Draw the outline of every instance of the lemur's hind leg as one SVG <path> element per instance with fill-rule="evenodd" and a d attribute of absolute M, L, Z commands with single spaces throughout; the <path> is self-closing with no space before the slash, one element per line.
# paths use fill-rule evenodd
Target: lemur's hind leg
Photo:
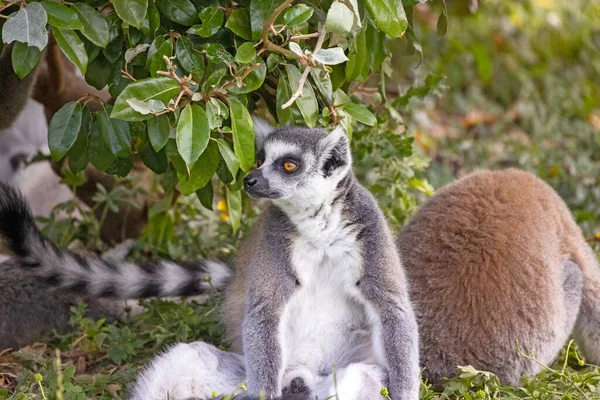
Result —
<path fill-rule="evenodd" d="M 583 276 L 580 268 L 578 264 L 571 260 L 566 260 L 561 264 L 562 278 L 562 291 L 558 292 L 557 296 L 562 295 L 562 309 L 557 310 L 558 313 L 552 326 L 543 334 L 537 337 L 538 344 L 532 350 L 537 360 L 547 365 L 553 362 L 573 332 L 574 327 L 577 319 L 582 299 L 583 281 Z M 527 375 L 535 375 L 541 371 L 541 367 L 537 362 L 520 357 L 522 364 L 522 371 L 514 371 L 513 382 L 507 381 L 513 385 L 520 381 L 520 376 Z M 512 371 L 506 371 L 508 375 Z"/>
<path fill-rule="evenodd" d="M 318 379 L 316 383 L 314 393 L 311 393 L 311 398 L 327 399 L 333 396 L 337 399 L 350 400 L 369 400 L 382 398 L 380 393 L 382 388 L 387 387 L 388 383 L 388 375 L 385 369 L 375 364 L 357 363 L 353 363 L 344 368 L 338 369 L 335 378 L 332 374 Z"/>
<path fill-rule="evenodd" d="M 581 269 L 583 273 L 583 291 L 579 313 L 575 326 L 574 335 L 576 341 L 585 357 L 586 361 L 591 364 L 600 365 L 600 269 L 595 255 L 591 249 L 583 243 L 581 252 Z"/>
<path fill-rule="evenodd" d="M 212 398 L 215 392 L 219 395 L 232 395 L 245 380 L 245 369 L 243 357 L 238 354 L 223 351 L 211 345 L 201 342 L 195 342 L 187 344 L 178 344 L 153 360 L 151 364 L 139 377 L 133 389 L 130 400 L 162 400 L 166 399 L 179 400 L 190 398 Z"/>
<path fill-rule="evenodd" d="M 580 267 L 574 262 L 570 260 L 568 260 L 563 263 L 564 270 L 563 268 L 564 279 L 563 283 L 564 297 L 564 304 L 566 312 L 565 324 L 564 328 L 568 337 L 572 334 L 575 327 L 582 301 L 583 294 L 584 280 Z M 600 342 L 596 343 L 600 345 Z"/>

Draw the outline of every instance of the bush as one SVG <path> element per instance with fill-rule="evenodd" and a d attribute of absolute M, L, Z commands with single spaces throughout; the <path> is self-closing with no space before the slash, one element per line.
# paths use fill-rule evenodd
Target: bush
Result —
<path fill-rule="evenodd" d="M 410 25 L 413 7 L 418 1 L 380 0 L 331 2 L 326 0 L 292 5 L 292 0 L 278 1 L 243 0 L 239 1 L 155 0 L 87 0 L 74 2 L 9 2 L 1 7 L 7 17 L 2 34 L 4 43 L 15 42 L 12 65 L 20 77 L 31 73 L 48 41 L 47 24 L 60 49 L 80 69 L 88 83 L 99 89 L 107 86 L 115 101 L 92 113 L 86 105 L 87 97 L 65 105 L 54 115 L 49 128 L 49 142 L 52 158 L 57 161 L 67 156 L 71 173 L 80 174 L 89 163 L 108 174 L 124 177 L 130 173 L 137 157 L 152 171 L 160 176 L 164 191 L 171 192 L 177 184 L 184 195 L 196 194 L 204 206 L 211 208 L 215 190 L 220 190 L 227 202 L 230 223 L 236 231 L 240 224 L 242 179 L 255 162 L 252 114 L 254 110 L 278 125 L 332 126 L 342 123 L 350 138 L 357 127 L 381 125 L 366 133 L 363 127 L 361 136 L 380 135 L 390 138 L 389 144 L 399 149 L 398 157 L 410 156 L 411 143 L 406 136 L 395 134 L 387 122 L 392 114 L 397 114 L 393 100 L 386 97 L 385 82 L 391 72 L 387 39 L 400 37 L 410 49 L 418 49 Z M 363 103 L 362 84 L 368 81 L 379 87 L 377 117 Z M 447 21 L 445 11 L 440 18 L 440 29 L 444 32 Z M 404 170 L 412 175 L 410 166 L 406 163 Z M 407 215 L 398 215 L 396 220 L 404 220 Z M 415 188 L 423 185 L 413 180 Z"/>

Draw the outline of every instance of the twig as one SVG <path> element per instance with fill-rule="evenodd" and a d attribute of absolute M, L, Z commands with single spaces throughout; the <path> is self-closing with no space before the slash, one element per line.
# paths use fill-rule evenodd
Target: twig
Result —
<path fill-rule="evenodd" d="M 299 40 L 317 37 L 319 36 L 319 32 L 312 32 L 314 33 L 304 34 L 300 34 L 291 36 L 289 40 L 293 41 L 295 40 Z"/>
<path fill-rule="evenodd" d="M 301 77 L 298 82 L 298 87 L 294 93 L 288 101 L 281 106 L 282 109 L 285 109 L 291 106 L 298 98 L 302 96 L 303 92 L 303 87 L 305 83 L 311 69 L 311 65 L 307 63 L 304 71 Z M 325 27 L 321 26 L 318 33 L 318 39 L 314 49 L 314 53 L 318 52 L 321 48 L 324 42 L 325 36 Z"/>
<path fill-rule="evenodd" d="M 100 97 L 91 93 L 86 93 L 85 95 L 80 98 L 76 100 L 76 102 L 80 102 L 84 100 L 86 100 L 86 103 L 93 99 L 99 101 L 103 106 L 104 102 Z"/>
<path fill-rule="evenodd" d="M 269 34 L 272 30 L 277 33 L 274 29 L 273 24 L 278 16 L 287 8 L 290 6 L 293 0 L 285 0 L 280 6 L 275 9 L 273 13 L 265 23 L 263 26 L 263 30 L 261 38 L 265 49 L 269 50 L 276 51 L 287 56 L 298 60 L 302 63 L 306 62 L 297 54 L 290 50 L 284 48 L 273 43 L 269 39 Z"/>
<path fill-rule="evenodd" d="M 292 105 L 299 97 L 302 97 L 303 93 L 303 87 L 310 71 L 311 67 L 307 65 L 301 77 L 298 82 L 298 87 L 297 89 L 288 101 L 281 106 L 282 109 L 285 109 Z"/>
<path fill-rule="evenodd" d="M 123 77 L 127 78 L 133 81 L 136 81 L 136 79 L 129 73 L 125 70 L 123 68 L 121 71 Z"/>

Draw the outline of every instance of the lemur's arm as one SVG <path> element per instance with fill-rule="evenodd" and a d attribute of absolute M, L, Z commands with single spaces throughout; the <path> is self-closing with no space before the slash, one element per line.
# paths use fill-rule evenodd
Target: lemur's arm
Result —
<path fill-rule="evenodd" d="M 408 295 L 408 290 L 399 258 L 393 247 L 385 246 L 386 240 L 376 241 L 365 247 L 367 250 L 365 256 L 366 263 L 364 275 L 360 283 L 359 288 L 371 306 L 368 311 L 372 314 L 371 318 L 375 323 L 374 335 L 379 336 L 375 343 L 382 343 L 389 374 L 389 382 L 388 389 L 393 400 L 418 400 L 420 382 L 419 377 L 418 327 L 414 311 Z"/>
<path fill-rule="evenodd" d="M 31 94 L 33 85 L 35 81 L 36 70 L 29 73 L 24 79 L 20 79 L 14 71 L 11 60 L 12 44 L 5 45 L 0 56 L 0 87 L 2 91 L 0 98 L 0 130 L 9 128 L 17 118 Z"/>
<path fill-rule="evenodd" d="M 246 363 L 247 383 L 248 395 L 255 396 L 263 392 L 267 398 L 276 397 L 281 394 L 281 381 L 283 373 L 282 350 L 279 337 L 280 310 L 284 306 L 276 296 L 267 298 L 250 287 L 248 292 L 246 313 L 243 325 L 243 344 Z"/>

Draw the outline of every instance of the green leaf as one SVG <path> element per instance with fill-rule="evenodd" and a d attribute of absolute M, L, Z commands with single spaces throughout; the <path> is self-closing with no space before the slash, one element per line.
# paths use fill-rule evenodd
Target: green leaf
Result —
<path fill-rule="evenodd" d="M 70 8 L 63 4 L 51 1 L 42 1 L 40 3 L 46 11 L 49 25 L 65 29 L 82 29 L 83 26 L 76 12 Z"/>
<path fill-rule="evenodd" d="M 187 33 L 194 34 L 206 38 L 212 36 L 217 33 L 223 24 L 224 20 L 224 15 L 223 11 L 217 6 L 211 6 L 203 9 L 199 14 L 199 16 L 202 21 L 202 25 L 195 25 L 188 29 Z"/>
<path fill-rule="evenodd" d="M 92 124 L 92 127 L 88 145 L 89 160 L 99 171 L 106 171 L 110 167 L 116 158 L 111 152 L 109 148 L 106 145 L 101 135 L 97 124 Z"/>
<path fill-rule="evenodd" d="M 120 177 L 123 177 L 127 176 L 133 167 L 133 158 L 131 154 L 126 155 L 128 156 L 120 157 L 116 157 L 111 165 L 105 171 L 107 174 L 116 175 Z"/>
<path fill-rule="evenodd" d="M 13 16 L 8 18 L 3 26 L 2 35 L 3 43 L 9 44 L 15 41 L 28 44 L 31 47 L 36 47 L 41 51 L 46 47 L 48 40 L 48 36 L 46 28 L 47 18 L 47 14 L 44 8 L 38 3 L 34 2 L 21 9 Z"/>
<path fill-rule="evenodd" d="M 181 192 L 185 195 L 189 195 L 206 186 L 216 171 L 220 159 L 218 146 L 214 141 L 210 141 L 208 145 L 191 170 L 189 178 L 178 172 L 178 177 L 180 184 Z"/>
<path fill-rule="evenodd" d="M 222 127 L 223 120 L 229 118 L 229 109 L 222 101 L 212 97 L 206 104 L 206 111 L 209 122 L 210 129 L 213 130 L 218 129 Z"/>
<path fill-rule="evenodd" d="M 168 164 L 168 160 L 164 149 L 159 150 L 158 152 L 155 151 L 150 143 L 149 143 L 142 147 L 138 152 L 144 164 L 156 174 L 161 174 L 165 172 L 167 168 Z"/>
<path fill-rule="evenodd" d="M 160 12 L 170 20 L 176 23 L 186 26 L 191 26 L 198 22 L 199 20 L 195 6 L 188 0 L 156 0 L 156 4 Z"/>
<path fill-rule="evenodd" d="M 118 62 L 122 55 L 123 50 L 124 38 L 121 36 L 112 41 L 108 44 L 106 48 L 102 49 L 102 53 L 107 60 L 112 64 L 116 64 Z"/>
<path fill-rule="evenodd" d="M 68 155 L 69 167 L 72 172 L 76 174 L 84 170 L 89 163 L 88 146 L 89 139 L 92 119 L 90 109 L 86 106 L 82 106 L 82 113 L 81 124 L 77 139 L 66 155 Z"/>
<path fill-rule="evenodd" d="M 365 0 L 367 8 L 369 12 L 375 21 L 377 28 L 393 38 L 398 38 L 402 36 L 408 27 L 408 21 L 401 0 Z"/>
<path fill-rule="evenodd" d="M 240 94 L 249 93 L 254 91 L 261 87 L 265 79 L 266 75 L 266 66 L 262 58 L 258 57 L 256 60 L 256 64 L 260 64 L 256 67 L 241 81 L 241 87 L 234 86 L 229 89 L 229 92 L 233 94 Z"/>
<path fill-rule="evenodd" d="M 88 59 L 84 44 L 77 34 L 71 30 L 64 30 L 56 27 L 52 27 L 52 33 L 59 47 L 65 55 L 72 63 L 76 65 L 83 74 L 87 72 Z"/>
<path fill-rule="evenodd" d="M 148 1 L 147 13 L 141 28 L 143 34 L 148 37 L 154 37 L 155 33 L 160 27 L 160 14 L 156 6 L 153 1 Z"/>
<path fill-rule="evenodd" d="M 264 24 L 273 13 L 276 8 L 284 1 L 282 0 L 252 0 L 250 4 L 250 18 L 252 30 L 252 40 L 260 40 L 262 33 Z"/>
<path fill-rule="evenodd" d="M 53 160 L 57 161 L 63 158 L 76 141 L 80 129 L 82 116 L 82 106 L 76 102 L 70 102 L 63 106 L 53 117 L 49 125 L 48 132 L 48 144 Z"/>
<path fill-rule="evenodd" d="M 131 152 L 131 138 L 127 122 L 117 119 L 111 118 L 111 111 L 113 111 L 113 106 L 109 105 L 102 105 L 97 113 L 97 120 L 100 133 L 105 143 L 112 153 L 119 158 L 126 158 Z"/>
<path fill-rule="evenodd" d="M 175 169 L 172 164 L 169 164 L 166 171 L 162 176 L 161 181 L 161 185 L 165 193 L 169 193 L 173 191 L 178 181 L 177 173 Z"/>
<path fill-rule="evenodd" d="M 322 49 L 317 52 L 313 54 L 314 58 L 319 62 L 326 65 L 333 65 L 340 64 L 348 60 L 348 59 L 344 53 L 343 49 L 339 47 L 327 49 Z"/>
<path fill-rule="evenodd" d="M 109 44 L 109 34 L 108 25 L 104 17 L 97 12 L 94 8 L 84 3 L 74 3 L 73 5 L 83 26 L 81 30 L 82 34 L 94 44 L 97 46 L 104 48 Z"/>
<path fill-rule="evenodd" d="M 140 29 L 145 20 L 148 7 L 148 0 L 113 0 L 112 3 L 117 14 L 123 21 L 136 28 Z"/>
<path fill-rule="evenodd" d="M 232 191 L 228 187 L 226 191 L 227 207 L 229 217 L 229 221 L 231 225 L 234 232 L 237 232 L 240 226 L 241 221 L 242 205 L 241 191 Z"/>
<path fill-rule="evenodd" d="M 312 128 L 316 125 L 317 120 L 319 113 L 318 104 L 313 90 L 311 85 L 305 84 L 302 89 L 302 95 L 295 102 L 298 106 L 307 125 Z M 296 66 L 290 64 L 286 66 L 286 71 L 290 86 L 291 92 L 295 93 L 298 88 L 298 85 L 302 74 Z"/>
<path fill-rule="evenodd" d="M 85 75 L 85 79 L 87 83 L 99 90 L 101 90 L 108 84 L 110 76 L 112 71 L 113 65 L 109 62 L 101 55 L 99 55 L 89 64 Z"/>
<path fill-rule="evenodd" d="M 156 152 L 162 149 L 166 144 L 169 138 L 171 129 L 169 118 L 166 114 L 163 114 L 150 119 L 147 122 L 148 136 L 151 144 Z"/>
<path fill-rule="evenodd" d="M 166 64 L 163 56 L 171 57 L 173 52 L 172 46 L 172 42 L 170 40 L 166 40 L 160 47 L 157 52 L 153 56 L 150 65 L 150 73 L 152 77 L 158 77 L 157 71 L 166 71 Z"/>
<path fill-rule="evenodd" d="M 292 94 L 284 74 L 280 74 L 280 78 L 278 82 L 276 96 L 276 112 L 279 125 L 285 126 L 286 125 L 294 125 L 294 120 L 293 109 L 298 107 L 294 103 L 289 107 L 285 109 L 282 109 L 282 105 L 286 103 L 292 95 Z"/>
<path fill-rule="evenodd" d="M 326 99 L 328 104 L 331 104 L 333 95 L 332 85 L 330 76 L 328 72 L 320 68 L 311 68 L 310 73 L 314 85 L 322 96 Z"/>
<path fill-rule="evenodd" d="M 41 52 L 37 47 L 31 47 L 24 43 L 19 42 L 15 42 L 12 49 L 11 58 L 13 68 L 18 77 L 21 79 L 25 78 L 33 69 L 37 64 L 40 58 Z"/>
<path fill-rule="evenodd" d="M 356 36 L 355 51 L 349 55 L 349 59 L 346 64 L 345 75 L 348 82 L 355 80 L 363 81 L 367 77 L 361 76 L 368 62 L 368 51 L 366 37 L 366 30 L 364 29 Z"/>
<path fill-rule="evenodd" d="M 146 63 L 146 69 L 151 70 L 151 64 L 154 58 L 154 56 L 158 51 L 161 46 L 166 42 L 166 39 L 161 35 L 162 36 L 158 36 L 153 40 L 148 49 Z M 139 46 L 135 47 L 138 48 Z M 131 50 L 130 48 L 128 51 Z"/>
<path fill-rule="evenodd" d="M 195 74 L 198 80 L 201 80 L 204 74 L 205 67 L 202 53 L 194 48 L 192 41 L 187 38 L 182 36 L 176 41 L 176 52 L 177 60 L 181 66 L 186 72 Z"/>
<path fill-rule="evenodd" d="M 187 164 L 191 166 L 195 163 L 206 148 L 210 137 L 210 132 L 208 119 L 204 110 L 199 105 L 189 104 L 181 112 L 176 132 L 177 148 L 179 153 Z"/>
<path fill-rule="evenodd" d="M 240 166 L 240 162 L 233 151 L 231 149 L 228 142 L 223 139 L 218 139 L 217 143 L 222 157 L 227 165 L 229 171 L 231 172 L 232 176 L 235 176 Z"/>
<path fill-rule="evenodd" d="M 448 30 L 448 17 L 446 4 L 445 0 L 442 0 L 442 12 L 439 17 L 438 19 L 437 26 L 437 32 L 438 38 L 445 36 Z"/>
<path fill-rule="evenodd" d="M 243 171 L 246 172 L 253 166 L 255 159 L 255 151 L 253 125 L 251 117 L 245 105 L 235 98 L 230 98 L 229 100 L 231 124 L 233 134 L 234 152 L 240 162 L 240 166 Z"/>
<path fill-rule="evenodd" d="M 124 56 L 125 62 L 129 64 L 130 63 L 140 54 L 144 53 L 152 45 L 144 44 L 140 44 L 136 46 L 137 47 L 127 49 Z"/>
<path fill-rule="evenodd" d="M 219 68 L 214 71 L 205 81 L 202 86 L 202 92 L 209 93 L 213 91 L 213 89 L 217 87 L 227 72 L 226 68 Z"/>
<path fill-rule="evenodd" d="M 235 61 L 242 64 L 248 64 L 252 62 L 256 57 L 256 49 L 253 44 L 254 43 L 249 42 L 245 42 L 238 48 L 234 60 Z"/>
<path fill-rule="evenodd" d="M 203 206 L 209 210 L 213 211 L 213 199 L 214 197 L 212 181 L 208 180 L 210 181 L 202 188 L 196 191 L 196 194 L 200 202 Z"/>
<path fill-rule="evenodd" d="M 144 115 L 131 108 L 127 100 L 133 98 L 145 102 L 154 99 L 161 101 L 165 105 L 178 94 L 180 89 L 176 81 L 167 77 L 161 77 L 159 78 L 149 78 L 136 81 L 129 84 L 117 98 L 115 102 L 111 117 L 128 121 L 137 121 L 152 118 L 152 115 Z"/>
<path fill-rule="evenodd" d="M 227 51 L 225 49 L 221 44 L 217 43 L 207 43 L 202 46 L 202 48 L 206 53 L 206 55 L 210 62 L 217 64 L 221 63 L 221 62 L 225 63 L 229 65 L 233 60 L 233 56 Z"/>
<path fill-rule="evenodd" d="M 325 25 L 326 31 L 342 35 L 348 34 L 352 29 L 354 22 L 354 14 L 344 3 L 338 2 L 333 2 L 327 14 Z"/>
<path fill-rule="evenodd" d="M 294 26 L 299 25 L 309 20 L 313 14 L 314 10 L 313 8 L 304 4 L 297 4 L 286 11 L 283 16 L 284 24 L 290 27 Z"/>
<path fill-rule="evenodd" d="M 376 117 L 366 108 L 362 106 L 355 103 L 348 103 L 343 106 L 344 110 L 352 117 L 356 120 L 366 125 L 371 126 L 376 125 L 377 121 Z"/>
<path fill-rule="evenodd" d="M 152 99 L 146 102 L 141 101 L 136 99 L 128 99 L 127 101 L 131 108 L 143 115 L 159 113 L 166 110 L 166 106 L 159 100 Z"/>
<path fill-rule="evenodd" d="M 236 8 L 230 15 L 225 25 L 226 28 L 229 29 L 238 36 L 246 40 L 252 40 L 252 29 L 250 21 L 250 17 L 247 9 L 241 8 Z"/>

